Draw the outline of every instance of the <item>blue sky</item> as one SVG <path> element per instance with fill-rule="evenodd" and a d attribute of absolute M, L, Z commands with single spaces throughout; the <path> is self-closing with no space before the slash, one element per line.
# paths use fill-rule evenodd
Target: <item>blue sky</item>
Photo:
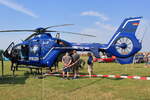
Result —
<path fill-rule="evenodd" d="M 127 17 L 142 16 L 144 17 L 139 29 L 140 29 L 137 33 L 143 34 L 144 33 L 145 34 L 143 43 L 143 47 L 142 51 L 150 51 L 149 40 L 150 42 L 150 29 L 148 29 L 150 26 L 150 16 L 149 12 L 150 6 L 149 7 L 150 1 L 150 0 L 0 0 L 0 16 L 1 14 L 0 21 L 0 30 L 15 29 L 34 29 L 38 27 L 45 27 L 53 25 L 66 24 L 76 24 L 73 26 L 54 28 L 54 29 L 66 31 L 78 32 L 86 34 L 90 34 L 98 36 L 96 38 L 88 37 L 74 36 L 76 35 L 61 34 L 62 38 L 72 42 L 90 42 L 107 43 L 111 37 L 115 32 L 115 31 L 119 26 L 123 20 L 123 19 Z M 5 49 L 6 49 L 9 44 L 13 41 L 17 43 L 24 39 L 29 35 L 32 33 L 0 33 L 0 48 Z"/>

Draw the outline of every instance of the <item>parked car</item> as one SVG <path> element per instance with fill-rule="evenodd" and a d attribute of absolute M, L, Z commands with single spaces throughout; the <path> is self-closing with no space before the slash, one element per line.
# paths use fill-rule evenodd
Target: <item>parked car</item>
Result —
<path fill-rule="evenodd" d="M 144 63 L 145 61 L 144 55 L 142 54 L 139 54 L 135 55 L 134 59 L 134 63 Z"/>

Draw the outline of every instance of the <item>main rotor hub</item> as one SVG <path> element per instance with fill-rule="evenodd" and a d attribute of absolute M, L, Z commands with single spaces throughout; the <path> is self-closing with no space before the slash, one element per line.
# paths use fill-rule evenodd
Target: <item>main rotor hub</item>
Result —
<path fill-rule="evenodd" d="M 47 30 L 44 28 L 38 28 L 34 30 L 38 33 L 43 33 Z"/>

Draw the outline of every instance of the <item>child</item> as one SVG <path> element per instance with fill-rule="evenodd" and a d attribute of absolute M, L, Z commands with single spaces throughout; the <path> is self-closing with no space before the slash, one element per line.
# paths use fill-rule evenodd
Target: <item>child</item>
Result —
<path fill-rule="evenodd" d="M 93 58 L 91 54 L 92 53 L 88 53 L 88 61 L 87 59 L 88 69 L 89 76 L 91 79 L 91 76 L 93 72 Z"/>

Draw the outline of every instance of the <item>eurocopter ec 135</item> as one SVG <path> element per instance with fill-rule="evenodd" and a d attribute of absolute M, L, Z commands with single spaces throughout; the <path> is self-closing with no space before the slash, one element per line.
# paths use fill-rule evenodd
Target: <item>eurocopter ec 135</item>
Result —
<path fill-rule="evenodd" d="M 30 65 L 40 67 L 51 67 L 56 62 L 60 55 L 73 50 L 81 51 L 82 52 L 86 51 L 88 52 L 92 52 L 94 56 L 98 58 L 99 57 L 99 52 L 104 52 L 116 56 L 117 61 L 122 64 L 127 64 L 132 63 L 134 55 L 142 48 L 141 43 L 137 38 L 135 34 L 140 21 L 142 17 L 135 17 L 131 18 L 126 18 L 122 23 L 113 36 L 108 43 L 109 44 L 91 43 L 72 43 L 65 40 L 60 39 L 58 35 L 58 37 L 52 37 L 51 33 L 56 32 L 66 33 L 70 33 L 75 34 L 71 32 L 48 30 L 50 28 L 61 26 L 66 26 L 70 24 L 67 24 L 49 27 L 45 28 L 38 28 L 34 30 L 8 30 L 0 31 L 1 32 L 35 32 L 27 38 L 21 43 L 14 45 L 14 43 L 11 43 L 4 53 L 4 56 L 10 59 L 12 63 L 19 65 Z M 78 35 L 85 35 L 87 34 L 83 34 L 77 33 L 76 34 Z M 93 35 L 86 35 L 88 36 L 92 36 Z"/>

